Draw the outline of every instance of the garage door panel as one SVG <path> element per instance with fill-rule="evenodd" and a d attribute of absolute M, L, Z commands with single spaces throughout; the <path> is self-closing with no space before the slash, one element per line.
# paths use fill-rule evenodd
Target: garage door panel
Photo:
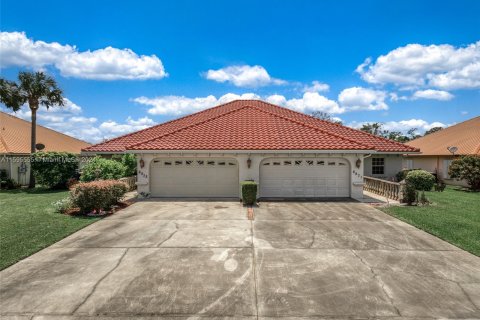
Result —
<path fill-rule="evenodd" d="M 237 162 L 233 159 L 197 158 L 191 159 L 165 158 L 156 160 L 152 163 L 150 184 L 152 196 L 169 197 L 238 197 L 239 191 L 238 167 Z"/>
<path fill-rule="evenodd" d="M 349 166 L 345 159 L 308 159 L 304 158 L 296 159 L 276 159 L 267 159 L 263 161 L 260 167 L 260 197 L 349 197 Z"/>

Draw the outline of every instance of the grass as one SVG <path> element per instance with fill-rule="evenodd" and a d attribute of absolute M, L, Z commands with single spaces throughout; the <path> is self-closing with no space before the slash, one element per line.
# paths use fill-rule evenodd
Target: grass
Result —
<path fill-rule="evenodd" d="M 100 218 L 80 217 L 68 216 L 55 212 L 51 202 L 53 202 L 67 197 L 68 191 L 53 191 L 38 189 L 31 190 L 18 190 L 0 191 L 0 268 L 1 270 L 38 251 L 58 241 L 76 231 L 98 220 Z"/>
<path fill-rule="evenodd" d="M 416 227 L 436 236 L 448 242 L 474 254 L 480 257 L 480 193 L 467 191 L 461 189 L 457 187 L 448 186 L 444 192 L 425 192 L 426 196 L 433 204 L 426 206 L 395 206 L 380 208 L 385 212 Z"/>

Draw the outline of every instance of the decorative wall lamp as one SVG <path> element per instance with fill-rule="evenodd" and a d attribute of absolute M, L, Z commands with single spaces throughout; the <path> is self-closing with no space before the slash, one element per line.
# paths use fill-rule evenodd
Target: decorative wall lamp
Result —
<path fill-rule="evenodd" d="M 140 168 L 144 168 L 145 164 L 144 160 L 142 159 L 140 159 L 139 164 L 140 164 Z"/>
<path fill-rule="evenodd" d="M 361 159 L 358 158 L 356 161 L 356 163 L 355 163 L 357 168 L 360 168 L 362 161 L 361 163 Z"/>
<path fill-rule="evenodd" d="M 249 157 L 247 160 L 247 167 L 250 168 L 251 166 L 252 161 Z"/>

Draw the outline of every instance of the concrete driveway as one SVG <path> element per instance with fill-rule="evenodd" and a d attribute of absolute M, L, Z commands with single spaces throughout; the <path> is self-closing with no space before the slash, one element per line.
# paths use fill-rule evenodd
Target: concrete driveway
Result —
<path fill-rule="evenodd" d="M 343 319 L 370 318 L 385 319 L 480 318 L 480 259 L 432 236 L 397 220 L 365 204 L 350 202 L 295 203 L 291 202 L 265 202 L 255 209 L 255 221 L 247 220 L 246 209 L 235 202 L 183 202 L 146 201 L 137 203 L 115 215 L 98 222 L 1 272 L 0 311 L 4 319 L 79 319 L 90 318 L 113 319 L 196 319 L 200 318 L 233 319 L 282 318 L 295 319 Z"/>

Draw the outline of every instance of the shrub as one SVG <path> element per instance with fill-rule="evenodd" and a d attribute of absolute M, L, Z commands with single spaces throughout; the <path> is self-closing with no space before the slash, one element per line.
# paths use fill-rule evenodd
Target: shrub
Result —
<path fill-rule="evenodd" d="M 243 181 L 241 184 L 242 195 L 242 199 L 243 203 L 247 205 L 251 205 L 255 204 L 257 196 L 257 191 L 258 185 L 256 182 L 252 181 Z"/>
<path fill-rule="evenodd" d="M 405 179 L 407 183 L 411 183 L 415 188 L 416 190 L 425 191 L 430 191 L 435 183 L 435 177 L 430 173 L 424 170 L 413 170 L 408 173 Z"/>
<path fill-rule="evenodd" d="M 446 186 L 446 184 L 444 182 L 440 181 L 441 182 L 437 182 L 434 186 L 434 190 L 438 192 L 443 192 Z"/>
<path fill-rule="evenodd" d="M 114 205 L 120 201 L 127 191 L 128 187 L 125 183 L 115 180 L 105 180 L 101 181 L 95 181 L 83 183 L 79 183 L 73 187 L 70 193 L 73 205 L 79 208 L 81 212 L 91 212 L 94 210 L 98 212 L 101 210 L 109 210 Z"/>
<path fill-rule="evenodd" d="M 48 188 L 66 188 L 66 184 L 67 180 L 75 176 L 78 169 L 78 165 L 79 161 L 77 156 L 74 154 L 66 152 L 37 152 L 32 155 L 32 161 L 31 165 L 37 183 Z"/>
<path fill-rule="evenodd" d="M 63 213 L 72 208 L 73 208 L 72 201 L 70 197 L 69 197 L 53 202 L 52 204 L 56 212 Z"/>
<path fill-rule="evenodd" d="M 13 179 L 9 178 L 7 178 L 4 182 L 3 188 L 7 189 L 8 190 L 17 189 L 21 187 L 19 183 L 15 182 Z"/>
<path fill-rule="evenodd" d="M 70 189 L 75 185 L 79 183 L 79 181 L 75 178 L 71 178 L 67 180 L 66 185 L 67 188 Z"/>
<path fill-rule="evenodd" d="M 416 201 L 417 197 L 417 190 L 416 192 L 415 187 L 412 183 L 406 182 L 404 186 L 403 193 L 403 199 L 402 201 L 408 205 L 411 205 Z"/>
<path fill-rule="evenodd" d="M 430 204 L 430 202 L 427 198 L 424 191 L 423 190 L 418 200 L 418 203 L 422 204 L 420 205 L 425 205 L 425 206 Z"/>
<path fill-rule="evenodd" d="M 126 169 L 124 165 L 117 161 L 107 159 L 97 156 L 91 160 L 84 166 L 82 170 L 81 181 L 88 182 L 88 181 L 101 180 L 118 179 L 124 177 Z"/>
<path fill-rule="evenodd" d="M 112 160 L 114 160 L 121 163 L 125 166 L 125 171 L 124 176 L 127 177 L 137 175 L 137 160 L 135 155 L 133 154 L 125 154 L 121 156 L 120 155 L 116 155 L 112 156 Z"/>
<path fill-rule="evenodd" d="M 472 190 L 480 190 L 480 156 L 469 155 L 453 160 L 449 169 L 449 173 L 450 177 L 458 179 L 462 179 L 466 180 Z"/>
<path fill-rule="evenodd" d="M 400 182 L 401 181 L 405 180 L 405 179 L 407 175 L 411 170 L 407 169 L 404 169 L 400 171 L 395 175 L 396 181 Z"/>

